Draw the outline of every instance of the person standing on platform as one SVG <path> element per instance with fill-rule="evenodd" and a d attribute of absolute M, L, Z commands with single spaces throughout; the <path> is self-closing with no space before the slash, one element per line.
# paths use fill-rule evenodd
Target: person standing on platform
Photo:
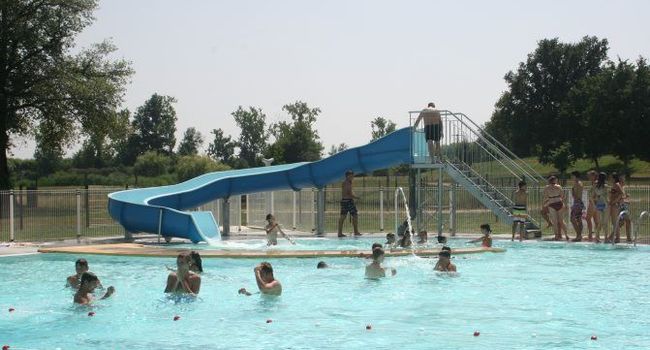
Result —
<path fill-rule="evenodd" d="M 432 101 L 427 107 L 421 111 L 413 126 L 415 131 L 420 121 L 423 121 L 426 142 L 427 142 L 429 154 L 431 158 L 431 162 L 435 164 L 436 156 L 442 159 L 440 144 L 440 141 L 443 135 L 443 129 L 441 116 L 439 111 L 435 109 L 435 105 Z"/>

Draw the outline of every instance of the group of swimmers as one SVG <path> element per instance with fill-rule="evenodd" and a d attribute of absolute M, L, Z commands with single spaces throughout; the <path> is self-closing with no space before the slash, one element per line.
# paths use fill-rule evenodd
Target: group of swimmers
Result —
<path fill-rule="evenodd" d="M 605 242 L 620 242 L 620 228 L 625 225 L 627 242 L 631 242 L 630 198 L 626 191 L 624 175 L 612 174 L 612 186 L 607 184 L 607 174 L 603 172 L 598 173 L 592 170 L 587 173 L 591 185 L 587 193 L 588 202 L 586 206 L 583 200 L 583 194 L 585 187 L 582 182 L 580 173 L 576 171 L 572 172 L 572 183 L 571 193 L 573 200 L 569 214 L 572 225 L 576 233 L 576 237 L 570 241 L 579 242 L 583 240 L 583 214 L 585 209 L 588 232 L 587 241 L 601 242 L 600 233 L 603 232 Z M 570 240 L 563 218 L 569 209 L 566 200 L 563 189 L 558 183 L 557 177 L 551 176 L 548 180 L 548 184 L 543 191 L 542 215 L 548 226 L 553 228 L 554 240 L 563 240 L 562 232 L 566 241 Z M 526 186 L 525 182 L 520 182 L 514 196 L 515 202 L 513 213 L 517 219 L 513 225 L 513 240 L 516 231 L 520 231 L 520 238 L 524 234 L 523 229 L 526 218 Z M 608 220 L 611 223 L 611 231 L 608 231 Z"/>

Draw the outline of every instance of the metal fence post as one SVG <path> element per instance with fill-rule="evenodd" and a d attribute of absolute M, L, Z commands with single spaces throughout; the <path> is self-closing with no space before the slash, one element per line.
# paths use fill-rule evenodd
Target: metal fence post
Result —
<path fill-rule="evenodd" d="M 221 205 L 222 203 L 222 221 L 221 219 L 223 229 L 222 230 L 222 235 L 229 235 L 230 233 L 230 204 L 229 197 L 227 197 L 222 200 Z"/>
<path fill-rule="evenodd" d="M 238 206 L 237 205 L 238 211 L 237 209 L 238 227 L 238 232 L 241 232 L 242 228 L 242 222 L 241 218 L 242 210 L 242 203 L 241 205 L 242 200 L 242 196 L 240 194 L 237 198 Z"/>
<path fill-rule="evenodd" d="M 296 230 L 296 199 L 297 201 L 296 191 L 292 191 L 292 226 L 293 230 Z"/>
<path fill-rule="evenodd" d="M 249 195 L 247 194 L 245 195 L 246 207 L 246 226 L 250 226 L 250 204 Z"/>
<path fill-rule="evenodd" d="M 311 196 L 312 202 L 310 215 L 311 219 L 311 230 L 314 231 L 315 231 L 315 225 L 316 199 L 314 194 L 315 192 L 316 191 L 312 188 L 311 192 L 312 198 Z"/>
<path fill-rule="evenodd" d="M 160 244 L 161 234 L 162 225 L 163 211 L 162 209 L 159 209 L 159 213 L 158 228 L 158 235 L 157 240 L 158 238 L 158 244 Z"/>
<path fill-rule="evenodd" d="M 451 237 L 456 235 L 456 200 L 455 196 L 456 192 L 455 190 L 456 186 L 452 183 L 450 187 L 449 194 L 449 206 L 450 208 L 449 227 Z"/>
<path fill-rule="evenodd" d="M 81 195 L 80 190 L 76 190 L 76 231 L 77 241 L 80 241 L 81 233 Z"/>
<path fill-rule="evenodd" d="M 380 194 L 379 198 L 380 202 L 380 232 L 383 232 L 384 230 L 384 191 L 383 187 L 380 187 Z"/>
<path fill-rule="evenodd" d="M 325 194 L 323 188 L 318 188 L 317 192 L 316 205 L 316 235 L 324 235 L 324 221 L 325 199 Z"/>
<path fill-rule="evenodd" d="M 12 243 L 15 239 L 14 232 L 14 192 L 15 191 L 11 190 L 9 196 L 9 226 L 10 240 Z"/>

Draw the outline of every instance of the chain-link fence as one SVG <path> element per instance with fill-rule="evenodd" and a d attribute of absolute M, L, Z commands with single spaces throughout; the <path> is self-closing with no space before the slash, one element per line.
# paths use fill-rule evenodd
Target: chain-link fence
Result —
<path fill-rule="evenodd" d="M 124 236 L 124 229 L 109 216 L 107 210 L 108 194 L 121 189 L 116 188 L 86 189 L 0 191 L 0 241 L 43 241 L 87 237 Z M 256 228 L 264 226 L 266 214 L 273 213 L 285 228 L 308 232 L 314 232 L 316 224 L 316 205 L 317 191 L 313 189 L 304 189 L 300 191 L 277 191 L 230 197 L 229 213 L 231 232 L 235 233 L 245 226 Z M 502 222 L 462 187 L 445 184 L 442 189 L 442 206 L 438 208 L 438 188 L 428 184 L 420 190 L 421 204 L 414 225 L 430 232 L 437 232 L 438 222 L 442 223 L 444 233 L 477 233 L 480 224 L 489 222 L 495 233 L 510 233 L 510 226 Z M 391 232 L 406 219 L 407 214 L 404 201 L 400 198 L 395 212 L 395 186 L 355 188 L 355 193 L 361 198 L 355 202 L 359 212 L 359 227 L 362 232 Z M 633 230 L 638 230 L 640 243 L 650 243 L 650 219 L 638 220 L 641 211 L 650 211 L 650 186 L 629 186 L 625 187 L 630 197 L 630 209 L 632 214 Z M 340 215 L 340 188 L 334 187 L 324 190 L 325 201 L 324 224 L 325 232 L 336 232 Z M 223 223 L 222 200 L 218 199 L 203 205 L 195 210 L 211 211 L 218 223 Z M 539 189 L 529 188 L 529 212 L 537 218 L 540 210 Z M 351 232 L 352 226 L 348 218 L 344 223 L 344 232 Z M 499 187 L 503 193 L 511 193 L 516 189 L 509 187 Z M 565 220 L 571 234 L 573 234 L 567 211 Z M 550 234 L 550 230 L 543 227 L 544 234 Z M 407 202 L 409 194 L 405 187 Z M 571 198 L 567 189 L 566 198 Z M 588 233 L 586 224 L 584 234 Z"/>

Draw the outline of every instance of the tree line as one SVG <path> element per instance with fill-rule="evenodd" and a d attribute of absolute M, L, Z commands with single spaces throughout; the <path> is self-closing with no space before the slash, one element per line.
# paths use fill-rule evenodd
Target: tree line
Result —
<path fill-rule="evenodd" d="M 647 137 L 650 126 L 650 68 L 645 58 L 640 57 L 634 61 L 620 59 L 608 60 L 608 40 L 595 37 L 585 37 L 577 43 L 562 43 L 557 38 L 540 40 L 537 47 L 515 71 L 508 72 L 504 78 L 508 87 L 496 103 L 491 119 L 485 126 L 485 130 L 494 136 L 520 156 L 536 156 L 540 162 L 553 164 L 563 174 L 578 158 L 590 158 L 599 169 L 599 158 L 608 154 L 616 156 L 623 164 L 625 172 L 629 175 L 631 159 L 650 160 L 650 150 L 647 146 Z"/>

